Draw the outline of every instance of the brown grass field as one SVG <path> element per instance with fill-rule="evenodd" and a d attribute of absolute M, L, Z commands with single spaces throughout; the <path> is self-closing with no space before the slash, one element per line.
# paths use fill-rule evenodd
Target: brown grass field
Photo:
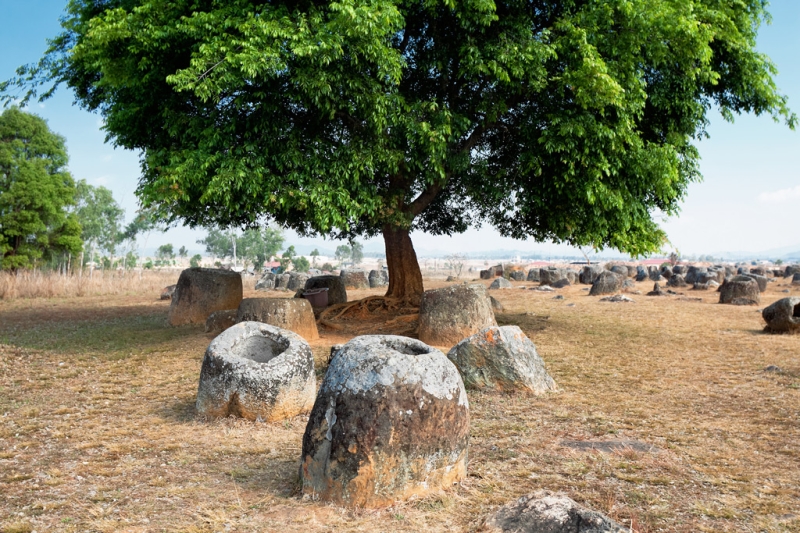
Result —
<path fill-rule="evenodd" d="M 518 324 L 534 342 L 561 390 L 541 397 L 469 391 L 472 420 L 468 479 L 450 490 L 376 511 L 345 509 L 301 498 L 297 476 L 304 416 L 271 425 L 232 419 L 210 422 L 196 418 L 194 404 L 202 356 L 209 341 L 200 326 L 167 328 L 168 302 L 158 301 L 159 288 L 178 279 L 174 272 L 84 293 L 88 296 L 0 299 L 0 529 L 4 532 L 168 532 L 475 531 L 490 512 L 519 496 L 540 489 L 563 491 L 581 503 L 605 513 L 637 532 L 779 532 L 800 531 L 800 336 L 762 334 L 763 321 L 758 310 L 780 298 L 789 285 L 783 280 L 771 283 L 758 308 L 717 305 L 717 292 L 682 291 L 686 296 L 652 297 L 631 294 L 636 303 L 602 303 L 579 285 L 556 291 L 566 299 L 554 301 L 552 293 L 513 289 L 492 292 L 507 309 L 496 317 L 501 325 Z M 321 378 L 330 346 L 360 332 L 387 333 L 380 319 L 337 331 L 320 328 L 321 339 L 312 344 Z M 575 441 L 605 442 L 613 440 L 633 443 L 621 449 L 600 451 L 565 445 Z M 352 301 L 381 291 L 349 291 Z M 425 288 L 443 286 L 445 282 L 428 280 Z M 653 283 L 640 283 L 637 289 L 647 292 Z M 277 296 L 246 290 L 246 296 Z M 768 365 L 778 365 L 780 372 L 764 371 Z"/>

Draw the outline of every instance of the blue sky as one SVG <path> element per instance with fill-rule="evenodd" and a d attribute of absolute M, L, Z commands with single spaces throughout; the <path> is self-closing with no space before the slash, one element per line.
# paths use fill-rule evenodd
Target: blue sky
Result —
<path fill-rule="evenodd" d="M 699 143 L 704 181 L 691 185 L 680 216 L 662 223 L 673 246 L 685 254 L 706 254 L 725 251 L 763 252 L 780 249 L 800 250 L 800 132 L 795 132 L 767 117 L 741 116 L 731 125 L 713 113 L 709 130 L 711 138 Z M 29 110 L 47 119 L 51 129 L 66 137 L 70 158 L 70 170 L 75 178 L 110 188 L 131 219 L 137 207 L 135 192 L 139 171 L 138 154 L 105 144 L 99 116 L 83 111 L 73 104 L 73 97 L 68 90 L 62 89 L 43 104 L 31 103 Z M 0 0 L 0 80 L 10 79 L 19 65 L 35 62 L 46 48 L 46 39 L 57 34 L 60 29 L 58 19 L 67 0 Z M 777 81 L 780 90 L 789 96 L 790 107 L 800 115 L 800 3 L 796 0 L 775 0 L 770 7 L 774 23 L 761 28 L 758 49 L 770 55 L 780 71 Z M 568 247 L 530 241 L 518 241 L 501 237 L 488 226 L 451 238 L 414 234 L 413 240 L 420 255 L 440 255 L 455 252 L 474 252 L 502 248 L 550 254 L 570 253 Z M 205 233 L 176 227 L 165 234 L 151 235 L 147 243 L 148 249 L 168 242 L 200 251 L 202 247 L 194 242 Z M 287 243 L 333 249 L 339 243 L 298 237 L 288 232 Z M 367 242 L 366 249 L 382 249 L 382 241 Z"/>

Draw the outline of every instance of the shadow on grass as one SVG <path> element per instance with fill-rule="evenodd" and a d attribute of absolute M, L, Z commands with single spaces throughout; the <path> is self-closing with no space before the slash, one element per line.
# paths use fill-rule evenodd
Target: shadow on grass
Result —
<path fill-rule="evenodd" d="M 64 320 L 59 322 L 33 321 L 8 328 L 0 328 L 0 343 L 30 349 L 57 352 L 61 354 L 82 354 L 101 355 L 104 359 L 113 360 L 124 359 L 131 356 L 150 353 L 159 349 L 168 349 L 175 341 L 196 337 L 201 331 L 201 326 L 171 327 L 167 325 L 165 311 L 151 314 L 90 319 Z"/>
<path fill-rule="evenodd" d="M 194 395 L 190 397 L 176 398 L 164 405 L 154 413 L 165 420 L 181 424 L 192 423 L 196 421 L 202 421 L 202 418 L 197 418 L 196 403 L 196 398 Z"/>

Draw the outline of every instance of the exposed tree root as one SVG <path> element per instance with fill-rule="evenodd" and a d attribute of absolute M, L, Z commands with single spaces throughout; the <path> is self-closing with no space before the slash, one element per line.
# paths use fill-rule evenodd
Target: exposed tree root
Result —
<path fill-rule="evenodd" d="M 321 312 L 317 321 L 319 325 L 337 331 L 346 330 L 357 333 L 376 332 L 386 333 L 387 327 L 394 334 L 408 334 L 416 332 L 419 308 L 411 305 L 407 300 L 383 296 L 370 296 L 361 300 L 334 305 Z"/>

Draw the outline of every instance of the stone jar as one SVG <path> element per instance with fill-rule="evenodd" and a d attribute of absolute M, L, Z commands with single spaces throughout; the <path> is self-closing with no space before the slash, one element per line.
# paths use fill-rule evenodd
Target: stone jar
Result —
<path fill-rule="evenodd" d="M 358 336 L 334 352 L 303 435 L 300 473 L 304 493 L 342 505 L 370 508 L 390 506 L 395 502 L 446 488 L 466 477 L 466 464 L 469 433 L 469 405 L 463 383 L 455 366 L 439 351 L 419 341 L 404 336 Z"/>

